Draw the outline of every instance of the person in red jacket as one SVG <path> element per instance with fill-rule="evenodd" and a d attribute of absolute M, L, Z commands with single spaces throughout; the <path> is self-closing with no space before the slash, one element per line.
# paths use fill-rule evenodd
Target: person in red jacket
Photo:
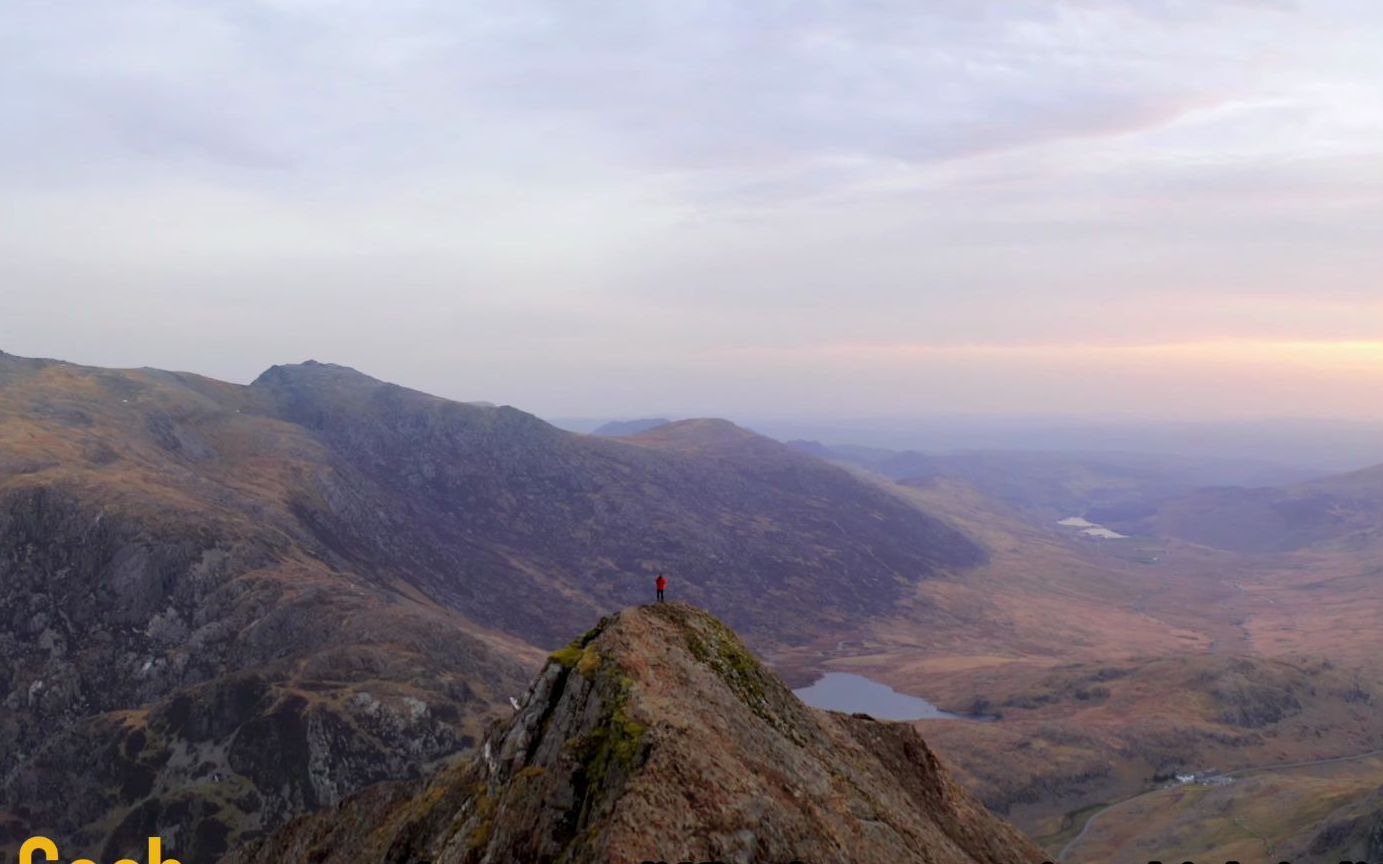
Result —
<path fill-rule="evenodd" d="M 656 590 L 657 602 L 664 602 L 664 592 L 667 587 L 668 581 L 665 575 L 659 574 L 655 582 Z"/>

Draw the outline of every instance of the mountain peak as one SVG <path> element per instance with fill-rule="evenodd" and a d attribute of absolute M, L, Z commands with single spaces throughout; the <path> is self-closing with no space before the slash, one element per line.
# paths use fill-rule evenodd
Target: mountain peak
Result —
<path fill-rule="evenodd" d="M 604 437 L 626 437 L 640 434 L 667 425 L 672 421 L 665 418 L 640 418 L 629 420 L 617 420 L 604 423 L 593 431 L 593 435 Z"/>
<path fill-rule="evenodd" d="M 382 384 L 382 382 L 351 367 L 338 364 L 321 362 L 314 359 L 308 359 L 300 363 L 290 364 L 277 364 L 268 368 L 251 383 L 252 387 L 299 380 L 321 381 L 327 379 L 342 381 L 354 380 L 360 383 Z"/>
<path fill-rule="evenodd" d="M 366 793 L 335 810 L 301 820 L 263 843 L 243 850 L 238 860 L 377 860 L 589 862 L 653 860 L 919 862 L 1037 862 L 1044 856 L 1028 839 L 986 811 L 951 780 L 913 727 L 809 709 L 755 659 L 731 630 L 704 611 L 676 603 L 626 609 L 551 656 L 511 719 L 491 732 L 474 761 L 438 775 L 426 788 L 393 787 Z"/>
<path fill-rule="evenodd" d="M 683 451 L 700 451 L 732 449 L 761 442 L 776 444 L 752 431 L 725 419 L 713 418 L 699 418 L 671 422 L 648 429 L 627 439 L 633 442 Z"/>

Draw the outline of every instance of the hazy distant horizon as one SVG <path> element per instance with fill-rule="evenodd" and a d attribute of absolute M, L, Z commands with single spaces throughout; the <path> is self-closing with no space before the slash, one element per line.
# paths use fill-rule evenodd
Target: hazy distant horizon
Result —
<path fill-rule="evenodd" d="M 1018 451 L 1089 455 L 1159 455 L 1230 462 L 1257 463 L 1321 475 L 1353 471 L 1383 464 L 1383 423 L 1326 419 L 1266 418 L 1228 422 L 1155 420 L 1127 417 L 1016 415 L 928 415 L 864 418 L 734 416 L 716 415 L 781 441 L 806 440 L 832 446 L 853 446 L 938 453 L 968 451 Z M 598 417 L 543 417 L 561 428 L 586 433 L 607 422 L 664 417 L 656 414 Z M 677 420 L 710 415 L 670 412 L 664 419 Z"/>
<path fill-rule="evenodd" d="M 340 362 L 377 379 L 452 400 L 513 406 L 569 431 L 587 433 L 608 422 L 658 418 L 673 420 L 700 418 L 725 419 L 782 441 L 801 439 L 827 444 L 928 451 L 993 450 L 1146 454 L 1261 462 L 1320 473 L 1342 472 L 1383 464 L 1383 422 L 1364 418 L 1282 417 L 1189 418 L 1125 413 L 1027 413 L 903 412 L 866 416 L 833 413 L 830 407 L 812 403 L 776 412 L 709 405 L 698 409 L 555 413 L 502 393 L 477 393 L 455 383 L 432 388 Z M 171 368 L 162 370 L 195 374 L 245 386 L 270 366 L 305 361 L 334 363 L 321 357 L 264 364 L 253 375 L 224 378 L 196 368 Z M 24 355 L 0 345 L 0 353 L 90 365 L 99 365 L 51 355 Z M 157 368 L 147 364 L 112 364 L 113 368 Z"/>
<path fill-rule="evenodd" d="M 24 0 L 0 18 L 0 348 L 96 365 L 169 367 L 245 382 L 274 360 L 314 357 L 452 398 L 506 400 L 547 417 L 655 413 L 879 415 L 916 413 L 1120 415 L 1223 421 L 1259 417 L 1382 419 L 1383 311 L 1383 53 L 1383 6 L 1350 0 L 1077 3 L 1063 0 L 840 4 L 467 2 L 93 1 L 80 11 Z"/>

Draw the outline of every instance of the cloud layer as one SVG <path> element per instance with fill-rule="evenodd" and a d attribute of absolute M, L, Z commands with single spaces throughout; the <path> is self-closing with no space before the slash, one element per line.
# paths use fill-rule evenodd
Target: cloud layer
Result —
<path fill-rule="evenodd" d="M 316 355 L 447 395 L 508 401 L 548 413 L 699 412 L 904 413 L 934 410 L 1330 414 L 1376 413 L 1350 394 L 1383 378 L 1382 338 L 1383 134 L 1383 13 L 1376 4 L 1335 0 L 934 0 L 930 2 L 470 2 L 329 0 L 16 2 L 0 17 L 0 349 L 93 362 L 171 366 L 245 380 L 270 363 Z M 1302 343 L 1321 356 L 1354 358 L 1346 369 L 1302 360 Z"/>

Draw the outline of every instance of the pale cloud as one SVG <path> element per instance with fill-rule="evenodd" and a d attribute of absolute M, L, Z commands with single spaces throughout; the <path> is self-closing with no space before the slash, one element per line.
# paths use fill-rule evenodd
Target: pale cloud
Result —
<path fill-rule="evenodd" d="M 1383 338 L 1378 292 L 1383 195 L 1383 9 L 1348 0 L 934 0 L 930 2 L 465 2 L 94 0 L 73 4 L 15 0 L 0 19 L 0 349 L 93 362 L 174 366 L 245 381 L 267 364 L 316 355 L 449 395 L 514 402 L 546 413 L 783 410 L 882 412 L 924 381 L 934 409 L 1024 410 L 1048 400 L 1074 412 L 1131 403 L 1194 410 L 1359 413 L 1302 382 L 1331 374 L 1353 385 L 1368 369 L 1302 367 L 1285 345 L 1372 344 Z M 1031 345 L 1098 352 L 1108 368 L 1129 368 L 1123 385 L 1070 387 L 1069 374 L 1033 368 Z M 1128 366 L 1145 346 L 1188 359 L 1184 345 L 1270 345 L 1272 350 L 1210 351 L 1185 362 Z M 874 355 L 867 388 L 839 346 L 911 346 L 920 356 Z M 1221 385 L 1221 397 L 1176 401 L 1190 375 Z M 925 376 L 915 369 L 931 351 L 946 361 Z M 1236 386 L 1257 367 L 1267 383 Z"/>

